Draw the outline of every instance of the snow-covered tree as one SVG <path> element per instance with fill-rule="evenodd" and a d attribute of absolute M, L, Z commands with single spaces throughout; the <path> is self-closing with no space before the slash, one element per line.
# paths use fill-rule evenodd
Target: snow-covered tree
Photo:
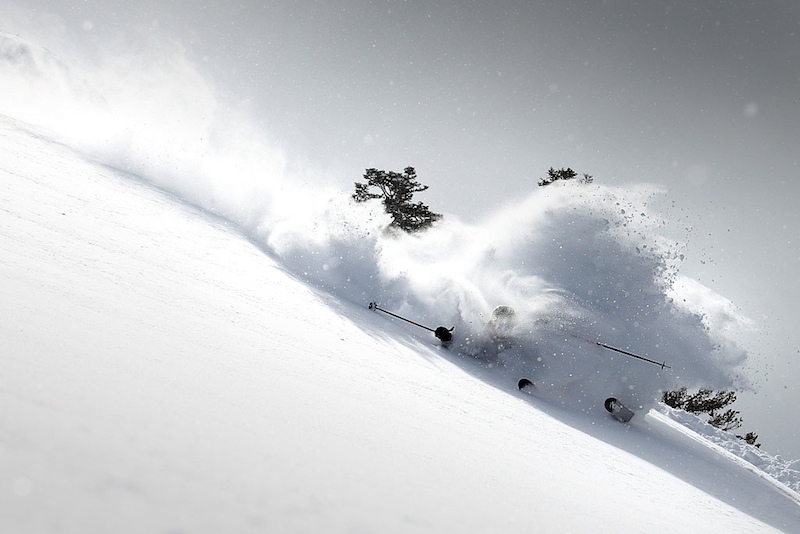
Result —
<path fill-rule="evenodd" d="M 418 183 L 414 167 L 407 167 L 402 174 L 390 171 L 385 171 L 372 168 L 367 169 L 364 175 L 365 183 L 355 182 L 355 192 L 352 196 L 355 201 L 364 202 L 374 199 L 381 199 L 385 210 L 392 218 L 390 225 L 401 229 L 407 232 L 417 232 L 425 229 L 441 218 L 441 214 L 431 212 L 429 208 L 421 202 L 412 202 L 414 193 L 427 190 L 429 186 Z"/>

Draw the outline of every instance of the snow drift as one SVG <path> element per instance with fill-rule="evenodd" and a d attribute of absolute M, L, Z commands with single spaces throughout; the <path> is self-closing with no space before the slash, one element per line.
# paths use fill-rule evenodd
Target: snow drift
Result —
<path fill-rule="evenodd" d="M 108 51 L 89 63 L 77 58 L 63 58 L 20 38 L 1 35 L 3 113 L 48 129 L 65 143 L 109 166 L 129 171 L 235 224 L 292 272 L 338 298 L 365 305 L 371 301 L 426 324 L 456 326 L 456 350 L 517 374 L 533 377 L 541 393 L 558 402 L 593 411 L 612 394 L 633 408 L 648 409 L 664 389 L 678 386 L 747 387 L 746 380 L 737 372 L 747 355 L 728 338 L 726 328 L 747 324 L 725 300 L 680 275 L 681 244 L 661 236 L 662 216 L 649 207 L 660 188 L 647 185 L 625 189 L 596 185 L 557 184 L 522 193 L 522 200 L 506 206 L 478 224 L 466 224 L 449 215 L 432 230 L 416 236 L 383 233 L 387 218 L 376 204 L 358 205 L 351 201 L 346 186 L 359 177 L 334 178 L 287 162 L 286 156 L 235 109 L 224 104 L 176 43 L 162 43 L 158 54 Z M 514 350 L 498 354 L 485 332 L 491 309 L 500 304 L 515 308 L 518 319 L 513 335 Z M 668 364 L 672 369 L 662 369 L 598 347 L 586 340 L 599 341 Z"/>

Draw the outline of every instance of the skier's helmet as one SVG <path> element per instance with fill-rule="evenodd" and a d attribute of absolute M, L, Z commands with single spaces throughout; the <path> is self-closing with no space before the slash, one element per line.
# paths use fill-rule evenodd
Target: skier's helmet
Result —
<path fill-rule="evenodd" d="M 489 324 L 489 328 L 492 335 L 500 338 L 508 336 L 511 334 L 515 324 L 516 318 L 516 312 L 510 306 L 500 305 L 493 310 Z"/>

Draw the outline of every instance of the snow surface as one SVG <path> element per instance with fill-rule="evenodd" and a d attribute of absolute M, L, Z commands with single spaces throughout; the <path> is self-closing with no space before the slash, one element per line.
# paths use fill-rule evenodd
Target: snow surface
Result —
<path fill-rule="evenodd" d="M 478 226 L 466 225 L 452 218 L 418 238 L 382 233 L 386 218 L 376 206 L 351 204 L 346 194 L 324 186 L 325 179 L 289 165 L 250 129 L 231 139 L 231 116 L 207 98 L 193 99 L 213 114 L 188 110 L 182 82 L 197 96 L 210 95 L 179 61 L 156 66 L 137 92 L 133 77 L 103 79 L 109 69 L 84 71 L 17 38 L 2 35 L 0 113 L 0 360 L 0 530 L 10 532 L 160 531 L 164 532 L 363 531 L 491 532 L 534 528 L 544 532 L 800 531 L 798 463 L 771 456 L 691 417 L 656 404 L 662 389 L 677 386 L 746 387 L 745 355 L 727 335 L 747 323 L 725 299 L 679 274 L 680 246 L 659 236 L 660 221 L 647 207 L 658 188 L 550 187 L 532 193 Z M 430 326 L 455 326 L 456 343 L 447 351 L 423 330 L 366 309 L 370 300 Z M 508 348 L 499 352 L 485 325 L 497 304 L 513 305 L 518 314 Z M 639 413 L 628 426 L 614 422 L 601 405 L 612 394 Z M 601 341 L 671 365 L 667 370 L 601 348 L 585 339 Z M 515 390 L 520 375 L 537 383 L 533 396 Z M 153 80 L 170 80 L 173 90 L 165 97 Z"/>

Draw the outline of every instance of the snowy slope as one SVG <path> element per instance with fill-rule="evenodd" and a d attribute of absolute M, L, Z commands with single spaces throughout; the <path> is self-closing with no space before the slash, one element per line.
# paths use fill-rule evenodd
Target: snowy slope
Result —
<path fill-rule="evenodd" d="M 747 469 L 694 432 L 660 414 L 638 415 L 631 426 L 620 425 L 601 412 L 576 410 L 551 399 L 518 394 L 508 374 L 464 353 L 437 348 L 432 337 L 367 310 L 362 302 L 335 299 L 294 278 L 295 264 L 271 257 L 231 225 L 148 186 L 135 177 L 95 163 L 19 123 L 4 117 L 0 123 L 0 468 L 0 532 L 497 532 L 514 530 L 544 532 L 800 532 L 800 498 L 761 471 Z"/>
<path fill-rule="evenodd" d="M 0 33 L 0 112 L 35 126 L 94 161 L 128 172 L 230 222 L 260 248 L 270 253 L 286 270 L 337 300 L 361 305 L 372 300 L 426 324 L 456 326 L 455 352 L 477 358 L 510 376 L 495 378 L 507 381 L 520 373 L 535 373 L 539 396 L 586 414 L 603 412 L 598 400 L 614 395 L 630 407 L 644 412 L 658 401 L 661 391 L 682 386 L 747 389 L 749 379 L 742 373 L 747 356 L 730 335 L 749 325 L 726 299 L 680 274 L 681 244 L 661 235 L 665 218 L 648 206 L 662 191 L 651 184 L 619 189 L 597 184 L 578 188 L 560 184 L 521 193 L 519 200 L 470 225 L 450 215 L 429 231 L 416 236 L 389 235 L 383 231 L 388 218 L 377 202 L 355 204 L 336 179 L 288 161 L 258 127 L 220 101 L 180 48 L 162 48 L 156 56 L 129 51 L 89 58 L 60 56 L 22 38 Z M 515 348 L 498 356 L 485 331 L 492 309 L 501 304 L 515 308 L 518 322 L 511 331 Z M 606 350 L 584 340 L 597 340 L 672 366 L 669 371 Z"/>

